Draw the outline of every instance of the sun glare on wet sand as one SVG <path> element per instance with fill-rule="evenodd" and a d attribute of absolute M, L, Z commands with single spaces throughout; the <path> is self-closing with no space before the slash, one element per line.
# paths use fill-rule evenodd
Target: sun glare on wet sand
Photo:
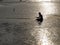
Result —
<path fill-rule="evenodd" d="M 37 2 L 42 1 L 52 1 L 50 0 L 32 0 L 35 1 L 39 1 Z"/>

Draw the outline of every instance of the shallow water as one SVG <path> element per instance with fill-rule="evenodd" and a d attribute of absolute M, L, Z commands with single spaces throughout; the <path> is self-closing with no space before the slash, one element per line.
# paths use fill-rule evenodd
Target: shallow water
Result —
<path fill-rule="evenodd" d="M 60 30 L 59 32 L 60 28 L 60 22 L 59 24 L 60 20 L 60 16 L 59 18 L 60 14 L 60 12 L 59 14 L 60 10 L 59 6 L 60 8 L 60 3 L 45 2 L 37 3 L 33 3 L 29 2 L 31 3 L 26 2 L 28 3 L 20 2 L 22 3 L 17 3 L 16 6 L 13 2 L 13 4 L 6 4 L 5 6 L 1 6 L 0 9 L 1 10 L 0 13 L 1 11 L 0 15 L 1 13 L 0 20 L 0 45 L 59 45 L 60 43 L 60 37 L 59 39 L 60 35 Z M 43 16 L 44 19 L 42 23 L 40 24 L 41 23 L 36 21 L 36 17 L 38 16 L 38 12 L 41 12 Z M 15 12 L 13 12 L 13 8 L 15 8 Z"/>

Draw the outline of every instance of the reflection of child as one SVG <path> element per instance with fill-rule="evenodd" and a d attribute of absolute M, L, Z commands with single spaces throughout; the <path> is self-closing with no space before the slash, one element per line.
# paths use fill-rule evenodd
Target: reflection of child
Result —
<path fill-rule="evenodd" d="M 15 8 L 13 8 L 13 12 L 15 12 Z"/>
<path fill-rule="evenodd" d="M 22 2 L 22 0 L 19 1 Z"/>

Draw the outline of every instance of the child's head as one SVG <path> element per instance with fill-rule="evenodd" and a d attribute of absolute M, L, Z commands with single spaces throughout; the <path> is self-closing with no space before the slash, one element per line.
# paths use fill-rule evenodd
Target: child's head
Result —
<path fill-rule="evenodd" d="M 41 12 L 39 12 L 39 16 L 41 16 Z"/>
<path fill-rule="evenodd" d="M 40 15 L 41 15 L 40 11 L 39 14 Z"/>

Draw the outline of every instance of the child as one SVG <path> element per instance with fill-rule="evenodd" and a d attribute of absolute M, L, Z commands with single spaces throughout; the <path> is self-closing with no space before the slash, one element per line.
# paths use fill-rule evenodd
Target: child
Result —
<path fill-rule="evenodd" d="M 43 21 L 43 17 L 41 13 L 39 11 L 38 15 L 39 13 L 39 17 L 37 17 L 37 21 L 43 22 L 41 21 Z"/>

